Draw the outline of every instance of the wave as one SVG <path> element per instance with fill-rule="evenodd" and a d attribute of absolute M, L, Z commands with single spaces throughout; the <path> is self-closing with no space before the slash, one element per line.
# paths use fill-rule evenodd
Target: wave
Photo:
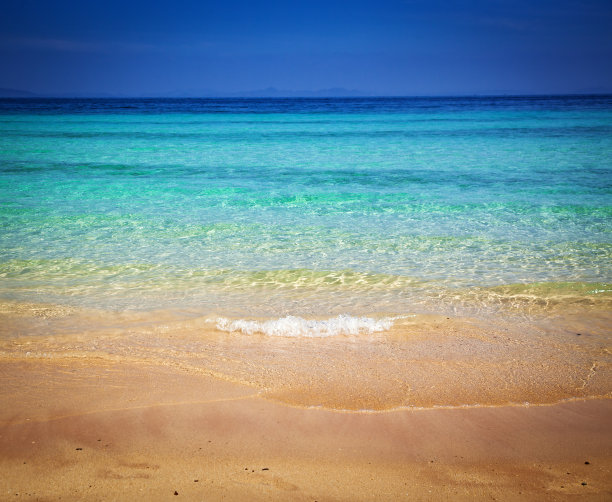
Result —
<path fill-rule="evenodd" d="M 239 319 L 233 320 L 221 317 L 215 320 L 217 329 L 228 332 L 240 332 L 250 335 L 258 333 L 270 336 L 293 337 L 307 337 L 316 338 L 343 335 L 351 335 L 368 334 L 390 330 L 393 325 L 393 321 L 401 317 L 391 317 L 376 319 L 365 317 L 355 317 L 348 315 L 339 315 L 339 316 L 323 320 L 311 320 L 293 316 L 288 316 L 281 318 L 263 321 Z"/>

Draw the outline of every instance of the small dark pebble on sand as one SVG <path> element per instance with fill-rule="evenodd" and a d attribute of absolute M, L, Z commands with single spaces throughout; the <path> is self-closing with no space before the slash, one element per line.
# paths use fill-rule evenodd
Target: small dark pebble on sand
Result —
<path fill-rule="evenodd" d="M 79 448 L 81 447 L 75 449 L 78 451 L 80 451 L 84 448 Z"/>
<path fill-rule="evenodd" d="M 581 336 L 581 333 L 577 333 L 576 336 Z"/>
<path fill-rule="evenodd" d="M 586 464 L 584 465 L 590 465 L 590 462 L 588 461 L 583 462 Z"/>
<path fill-rule="evenodd" d="M 178 494 L 177 490 L 176 492 L 175 490 L 174 495 L 177 496 Z"/>
<path fill-rule="evenodd" d="M 586 482 L 582 482 L 581 484 L 582 486 L 586 486 L 588 484 Z"/>
<path fill-rule="evenodd" d="M 262 468 L 262 471 L 267 471 L 270 469 L 268 468 Z"/>
<path fill-rule="evenodd" d="M 196 479 L 193 481 L 197 483 L 197 482 L 200 480 Z"/>

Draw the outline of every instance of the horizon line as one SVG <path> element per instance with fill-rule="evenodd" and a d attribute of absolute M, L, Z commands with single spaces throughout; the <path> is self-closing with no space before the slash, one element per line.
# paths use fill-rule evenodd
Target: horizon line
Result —
<path fill-rule="evenodd" d="M 425 93 L 421 92 L 379 92 L 360 89 L 341 87 L 320 88 L 315 90 L 300 89 L 296 90 L 288 89 L 280 89 L 273 86 L 258 89 L 235 91 L 222 91 L 213 89 L 189 90 L 174 90 L 136 93 L 132 92 L 124 93 L 107 92 L 100 90 L 95 91 L 37 92 L 17 88 L 0 86 L 0 98 L 34 99 L 38 98 L 77 99 L 254 99 L 265 98 L 288 99 L 294 98 L 311 99 L 340 98 L 451 98 L 484 97 L 575 96 L 603 96 L 612 94 L 612 88 L 601 86 L 585 87 L 571 91 L 557 91 L 553 92 L 539 91 L 522 91 L 515 89 L 494 89 L 466 92 Z"/>
<path fill-rule="evenodd" d="M 600 96 L 612 96 L 612 91 L 599 91 L 595 92 L 585 91 L 578 91 L 574 92 L 531 92 L 483 93 L 417 94 L 354 94 L 348 95 L 336 94 L 318 96 L 314 95 L 282 95 L 278 96 L 272 95 L 221 95 L 208 94 L 204 95 L 172 96 L 162 94 L 140 95 L 128 94 L 124 95 L 102 94 L 39 94 L 31 93 L 21 96 L 3 96 L 0 92 L 0 99 L 131 99 L 166 99 L 171 100 L 194 99 L 306 99 L 361 99 L 368 98 L 373 99 L 388 98 L 437 98 L 506 97 L 527 97 Z"/>

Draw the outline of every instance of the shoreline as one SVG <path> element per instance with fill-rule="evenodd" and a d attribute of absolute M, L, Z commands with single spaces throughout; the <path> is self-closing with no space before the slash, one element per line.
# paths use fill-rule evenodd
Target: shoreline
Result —
<path fill-rule="evenodd" d="M 149 500 L 185 499 L 190 500 L 460 500 L 608 500 L 612 494 L 612 406 L 609 334 L 602 323 L 576 334 L 571 328 L 556 331 L 508 321 L 486 324 L 480 319 L 427 315 L 399 318 L 386 332 L 318 337 L 287 337 L 221 331 L 207 318 L 186 319 L 166 313 L 148 318 L 146 313 L 93 313 L 48 306 L 22 305 L 22 309 L 0 311 L 0 475 L 0 499 L 61 500 L 130 500 L 144 496 Z"/>
<path fill-rule="evenodd" d="M 0 362 L 31 364 L 53 362 L 70 365 L 140 364 L 215 377 L 221 381 L 246 385 L 266 399 L 301 408 L 374 411 L 423 408 L 454 408 L 557 403 L 576 398 L 611 397 L 612 365 L 608 331 L 603 323 L 585 316 L 579 333 L 570 328 L 557 329 L 527 321 L 521 322 L 500 318 L 488 323 L 480 319 L 439 315 L 415 315 L 367 319 L 359 318 L 308 321 L 291 318 L 274 321 L 271 334 L 253 332 L 250 328 L 266 326 L 267 321 L 241 321 L 238 325 L 248 329 L 228 332 L 226 324 L 221 325 L 209 316 L 186 319 L 169 312 L 149 316 L 145 313 L 110 313 L 70 310 L 66 315 L 62 308 L 33 309 L 0 312 Z M 302 336 L 276 336 L 273 330 L 277 327 L 284 329 L 318 330 L 311 334 L 297 331 Z M 359 328 L 357 332 L 336 334 L 343 326 Z M 47 312 L 59 314 L 45 318 Z"/>

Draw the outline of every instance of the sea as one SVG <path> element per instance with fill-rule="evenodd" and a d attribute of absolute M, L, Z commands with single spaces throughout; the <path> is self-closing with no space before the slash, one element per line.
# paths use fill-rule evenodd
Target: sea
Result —
<path fill-rule="evenodd" d="M 485 319 L 544 318 L 570 312 L 609 312 L 612 305 L 612 96 L 508 96 L 500 97 L 460 97 L 280 99 L 0 99 L 0 301 L 10 305 L 51 305 L 108 312 L 171 312 L 186 318 L 216 318 L 219 329 L 286 335 L 319 336 L 385 330 L 397 319 L 420 313 Z"/>

